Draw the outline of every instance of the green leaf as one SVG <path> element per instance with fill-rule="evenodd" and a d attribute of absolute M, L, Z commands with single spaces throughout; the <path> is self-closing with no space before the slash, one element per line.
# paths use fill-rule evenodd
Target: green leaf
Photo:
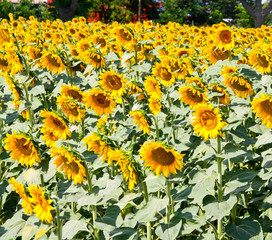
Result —
<path fill-rule="evenodd" d="M 211 175 L 207 175 L 207 173 L 203 171 L 198 171 L 194 176 L 192 180 L 192 183 L 197 183 L 193 186 L 192 191 L 188 197 L 194 199 L 194 202 L 199 204 L 202 205 L 202 201 L 205 196 L 208 195 L 209 195 L 214 192 L 214 187 L 216 178 L 216 174 L 215 173 Z"/>
<path fill-rule="evenodd" d="M 115 205 L 113 205 L 108 207 L 104 216 L 105 217 L 99 218 L 97 218 L 95 222 L 95 227 L 104 231 L 111 231 L 115 229 L 116 227 L 120 227 L 120 226 L 122 222 L 121 211 L 119 207 Z"/>
<path fill-rule="evenodd" d="M 117 228 L 110 232 L 111 239 L 114 240 L 127 240 L 138 239 L 138 234 L 137 230 L 132 228 L 126 227 L 119 227 L 121 228 Z"/>
<path fill-rule="evenodd" d="M 157 215 L 157 213 L 164 209 L 167 205 L 168 203 L 168 199 L 166 196 L 164 199 L 160 199 L 153 197 L 154 198 L 150 198 L 147 204 L 136 212 L 134 220 L 144 223 L 151 221 L 153 221 L 157 219 L 155 216 Z"/>
<path fill-rule="evenodd" d="M 62 232 L 62 239 L 73 239 L 73 238 L 78 232 L 83 231 L 90 231 L 87 229 L 87 225 L 85 221 L 86 220 L 71 220 L 67 222 L 66 222 L 63 227 Z"/>
<path fill-rule="evenodd" d="M 168 224 L 162 223 L 157 226 L 155 232 L 157 236 L 161 239 L 173 240 L 177 238 L 175 237 L 178 237 L 179 231 L 182 225 L 182 220 L 180 217 L 176 216 L 174 216 L 170 221 Z"/>
<path fill-rule="evenodd" d="M 190 187 L 183 187 L 181 191 L 180 191 L 175 194 L 174 194 L 173 198 L 174 196 L 174 201 L 179 201 L 183 200 L 187 201 L 188 197 L 192 191 L 192 186 L 188 186 Z"/>
<path fill-rule="evenodd" d="M 240 223 L 242 224 L 236 225 L 232 224 L 228 224 L 225 229 L 227 235 L 235 239 L 236 240 L 263 240 L 264 238 L 262 229 L 259 223 L 255 220 L 253 221 L 248 218 L 246 218 Z"/>
<path fill-rule="evenodd" d="M 145 181 L 147 186 L 148 192 L 157 192 L 162 189 L 164 188 L 166 180 L 165 177 L 164 178 L 161 174 L 159 177 L 153 174 L 153 172 L 151 172 L 146 178 L 144 181 Z"/>
<path fill-rule="evenodd" d="M 3 180 L 0 184 L 0 196 L 1 196 L 5 193 L 6 189 L 6 188 L 9 184 L 7 180 Z"/>
<path fill-rule="evenodd" d="M 263 145 L 265 145 L 271 143 L 272 143 L 272 135 L 271 131 L 267 130 L 269 131 L 267 131 L 261 135 L 257 137 L 257 141 L 255 145 L 255 148 L 257 148 Z"/>
<path fill-rule="evenodd" d="M 22 211 L 20 211 L 16 213 L 15 214 L 12 218 L 7 220 L 1 227 L 0 225 L 0 238 L 3 239 L 16 239 L 16 238 L 21 229 L 22 230 L 26 222 L 23 220 L 22 215 Z"/>
<path fill-rule="evenodd" d="M 229 215 L 231 210 L 237 201 L 237 200 L 236 196 L 232 195 L 229 195 L 227 200 L 219 201 L 218 200 L 211 196 L 209 196 L 203 200 L 204 202 L 203 209 L 205 210 L 207 219 L 208 218 L 213 217 L 217 220 L 221 220 L 224 216 L 228 216 Z"/>

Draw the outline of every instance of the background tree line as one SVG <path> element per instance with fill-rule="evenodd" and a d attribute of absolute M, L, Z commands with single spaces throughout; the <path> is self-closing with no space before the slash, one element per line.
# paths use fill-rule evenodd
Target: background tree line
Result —
<path fill-rule="evenodd" d="M 140 15 L 142 20 L 152 20 L 163 24 L 169 21 L 174 21 L 182 24 L 195 25 L 209 25 L 220 22 L 224 20 L 241 27 L 259 27 L 263 24 L 272 24 L 272 0 L 262 3 L 262 0 L 216 0 L 212 1 L 198 0 L 164 0 L 160 1 L 156 0 L 69 0 L 54 0 L 50 5 L 46 4 L 35 4 L 30 0 L 22 0 L 18 5 L 14 5 L 10 2 L 6 0 L 0 1 L 0 18 L 8 18 L 8 13 L 12 12 L 16 19 L 20 16 L 27 18 L 32 15 L 42 20 L 59 18 L 66 21 L 78 16 L 83 16 L 91 20 L 99 20 L 106 23 L 114 21 L 125 23 L 139 20 L 139 3 L 141 7 Z"/>

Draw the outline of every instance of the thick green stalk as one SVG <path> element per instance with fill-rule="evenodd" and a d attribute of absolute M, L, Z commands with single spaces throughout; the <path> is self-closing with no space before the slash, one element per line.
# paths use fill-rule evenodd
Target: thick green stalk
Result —
<path fill-rule="evenodd" d="M 141 180 L 141 181 L 143 188 L 144 196 L 146 204 L 148 203 L 148 192 L 146 182 Z M 147 240 L 151 240 L 151 222 L 147 222 L 146 224 L 147 230 Z"/>
<path fill-rule="evenodd" d="M 84 166 L 86 170 L 86 174 L 87 178 L 88 186 L 89 187 L 88 190 L 89 195 L 93 194 L 92 193 L 92 174 L 90 174 L 86 161 L 84 161 Z M 96 206 L 93 205 L 92 208 L 93 224 L 91 225 L 95 226 L 95 222 L 97 218 L 97 210 Z M 94 238 L 95 240 L 99 240 L 99 229 L 94 228 Z"/>
<path fill-rule="evenodd" d="M 60 219 L 60 212 L 58 204 L 56 208 L 57 224 L 57 232 L 58 240 L 62 240 L 62 221 Z"/>
<path fill-rule="evenodd" d="M 223 193 L 222 178 L 222 159 L 221 157 L 217 157 L 218 171 L 218 201 L 222 201 L 223 197 Z M 221 239 L 223 235 L 222 224 L 222 219 L 218 220 L 217 228 L 218 238 Z M 221 139 L 219 135 L 217 138 L 218 147 L 217 152 L 217 154 L 220 154 L 221 150 Z"/>
<path fill-rule="evenodd" d="M 166 179 L 167 187 L 166 191 L 166 195 L 167 195 L 169 200 L 166 210 L 166 223 L 169 223 L 170 222 L 171 208 L 171 202 L 172 202 L 170 193 L 171 189 L 171 184 L 168 179 Z"/>

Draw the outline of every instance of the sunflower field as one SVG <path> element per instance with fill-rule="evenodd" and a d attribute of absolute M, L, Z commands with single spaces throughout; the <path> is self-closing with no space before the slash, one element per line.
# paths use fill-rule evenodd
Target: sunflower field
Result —
<path fill-rule="evenodd" d="M 125 239 L 200 240 L 204 239 L 271 240 L 272 236 L 272 130 L 272 44 L 272 28 L 264 26 L 258 29 L 249 29 L 230 27 L 223 23 L 202 27 L 188 26 L 170 22 L 166 25 L 155 24 L 149 21 L 133 24 L 117 24 L 87 23 L 83 16 L 64 23 L 59 20 L 40 22 L 34 18 L 14 20 L 11 14 L 10 19 L 1 21 L 0 28 L 0 231 L 0 239 L 44 240 L 79 239 Z"/>

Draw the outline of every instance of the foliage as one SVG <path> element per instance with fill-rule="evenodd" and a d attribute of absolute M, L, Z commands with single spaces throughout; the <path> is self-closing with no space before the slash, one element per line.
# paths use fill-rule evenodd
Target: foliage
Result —
<path fill-rule="evenodd" d="M 1 49 L 0 56 L 0 191 L 0 239 L 7 239 L 123 239 L 221 239 L 230 240 L 271 239 L 272 137 L 271 77 L 272 71 L 271 43 L 268 38 L 272 33 L 272 29 L 264 26 L 260 29 L 249 29 L 230 27 L 223 23 L 202 27 L 183 25 L 173 22 L 163 25 L 147 21 L 135 24 L 119 24 L 87 23 L 83 17 L 67 22 L 55 21 L 40 21 L 34 18 L 16 21 L 11 17 L 9 21 L 3 20 L 0 26 Z"/>
<path fill-rule="evenodd" d="M 235 7 L 238 12 L 236 15 L 237 19 L 237 26 L 240 27 L 250 28 L 254 27 L 254 20 L 252 16 L 240 5 L 238 5 Z"/>
<path fill-rule="evenodd" d="M 9 13 L 14 13 L 14 7 L 12 3 L 7 1 L 4 1 L 0 2 L 0 18 L 4 18 L 6 19 L 10 18 L 8 16 Z"/>

